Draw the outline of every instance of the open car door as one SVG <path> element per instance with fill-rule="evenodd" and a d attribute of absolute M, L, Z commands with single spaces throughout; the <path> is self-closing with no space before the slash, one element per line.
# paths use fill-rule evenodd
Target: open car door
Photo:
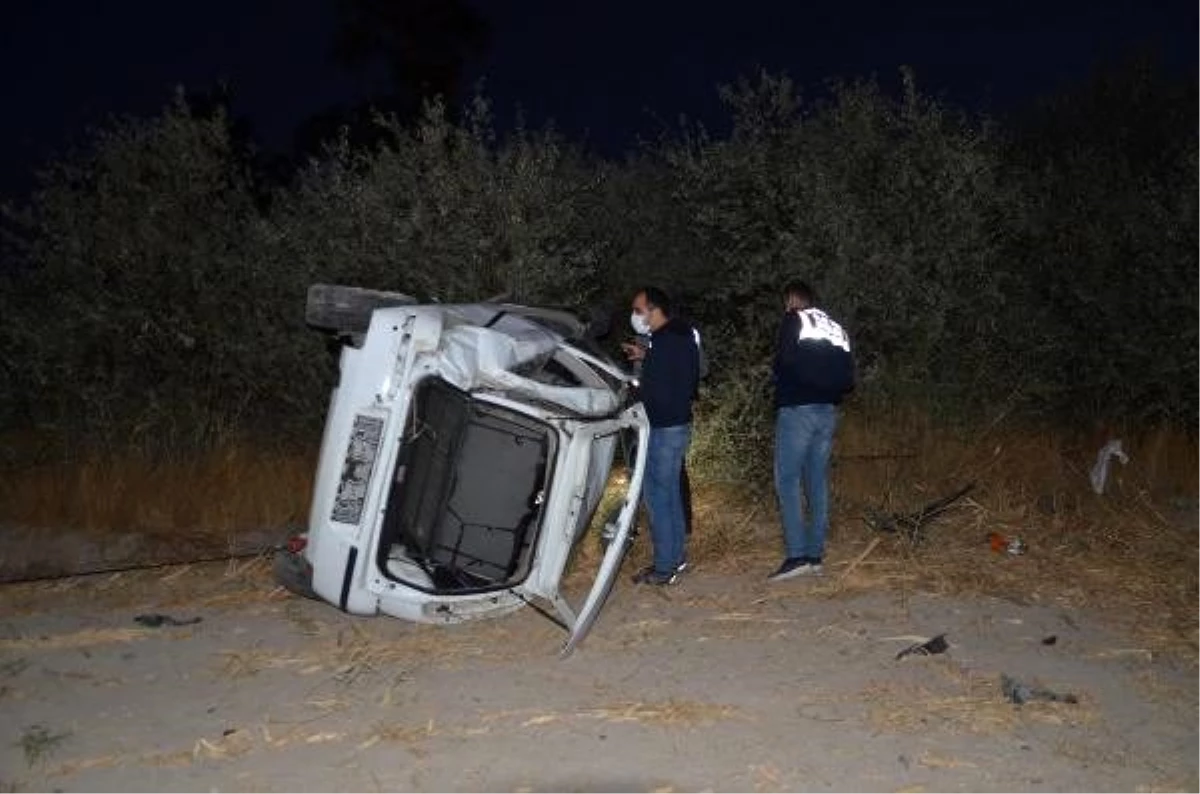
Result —
<path fill-rule="evenodd" d="M 593 429 L 594 438 L 635 428 L 638 434 L 635 459 L 628 476 L 627 489 L 616 522 L 616 528 L 599 567 L 596 578 L 585 600 L 569 626 L 569 636 L 562 648 L 560 656 L 564 658 L 570 655 L 593 627 L 615 584 L 623 561 L 630 544 L 630 536 L 637 513 L 643 484 L 649 426 L 640 404 L 626 411 L 624 420 Z"/>

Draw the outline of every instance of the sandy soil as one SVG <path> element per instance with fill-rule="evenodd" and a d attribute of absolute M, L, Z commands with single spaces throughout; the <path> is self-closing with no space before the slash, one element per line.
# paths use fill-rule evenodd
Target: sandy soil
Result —
<path fill-rule="evenodd" d="M 450 627 L 417 626 L 386 618 L 356 619 L 274 588 L 265 562 L 203 565 L 0 587 L 0 790 L 423 791 L 848 790 L 1087 791 L 1197 789 L 1197 677 L 1191 661 L 1150 654 L 1117 628 L 1112 616 L 990 599 L 967 600 L 892 591 L 846 595 L 824 582 L 764 583 L 772 560 L 751 557 L 738 566 L 700 567 L 674 589 L 646 589 L 622 583 L 588 642 L 569 660 L 557 659 L 562 632 L 530 609 L 503 619 Z M 1000 674 L 1078 697 L 1078 703 L 1012 703 L 1000 693 Z M 943 633 L 951 645 L 944 655 L 896 659 L 897 652 L 917 639 Z M 143 612 L 203 620 L 195 625 L 148 628 L 133 622 Z"/>

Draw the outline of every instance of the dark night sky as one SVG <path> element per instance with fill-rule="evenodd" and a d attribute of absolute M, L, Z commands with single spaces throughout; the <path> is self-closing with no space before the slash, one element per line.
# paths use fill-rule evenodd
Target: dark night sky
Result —
<path fill-rule="evenodd" d="M 840 3 L 617 0 L 591 4 L 529 0 L 475 0 L 493 26 L 490 50 L 469 68 L 469 81 L 482 77 L 503 121 L 518 102 L 535 126 L 551 116 L 566 133 L 588 139 L 600 152 L 613 155 L 630 146 L 636 135 L 651 136 L 683 114 L 711 120 L 718 109 L 714 85 L 760 67 L 787 72 L 803 85 L 817 87 L 826 76 L 875 76 L 894 84 L 901 63 L 915 67 L 919 88 L 969 108 L 999 110 L 1083 76 L 1094 62 L 1140 42 L 1160 45 L 1170 68 L 1195 71 L 1197 56 L 1197 6 L 1195 2 L 1047 0 L 1043 2 L 919 0 L 904 4 L 873 0 Z M 0 133 L 0 191 L 9 192 L 27 184 L 30 169 L 90 123 L 111 112 L 153 113 L 169 99 L 175 83 L 204 89 L 223 77 L 234 87 L 237 112 L 247 115 L 268 147 L 288 147 L 294 127 L 308 115 L 336 103 L 363 99 L 382 84 L 340 69 L 329 57 L 333 0 L 209 0 L 205 2 L 9 0 L 0 27 L 0 78 L 4 109 Z"/>

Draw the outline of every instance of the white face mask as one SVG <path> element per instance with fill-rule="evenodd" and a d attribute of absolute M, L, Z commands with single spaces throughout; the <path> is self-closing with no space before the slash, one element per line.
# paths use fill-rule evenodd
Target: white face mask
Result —
<path fill-rule="evenodd" d="M 630 324 L 636 334 L 643 335 L 650 335 L 652 330 L 647 320 L 643 314 L 632 313 L 630 319 Z"/>

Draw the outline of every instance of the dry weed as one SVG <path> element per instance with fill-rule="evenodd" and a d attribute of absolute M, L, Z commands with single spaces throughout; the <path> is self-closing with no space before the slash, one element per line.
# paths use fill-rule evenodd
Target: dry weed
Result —
<path fill-rule="evenodd" d="M 440 724 L 432 719 L 417 725 L 395 724 L 377 724 L 359 745 L 360 750 L 382 742 L 397 742 L 411 747 L 432 738 L 462 738 L 486 734 L 503 724 L 507 730 L 513 728 L 536 728 L 581 720 L 614 723 L 635 723 L 643 725 L 676 728 L 694 728 L 728 720 L 749 718 L 740 709 L 726 705 L 674 699 L 655 702 L 621 702 L 570 711 L 534 711 L 528 710 L 506 711 L 478 715 L 467 724 Z"/>
<path fill-rule="evenodd" d="M 1011 731 L 1026 721 L 1076 725 L 1093 721 L 1097 716 L 1085 701 L 1073 704 L 1036 702 L 1018 706 L 1005 699 L 995 678 L 950 672 L 946 667 L 947 677 L 955 680 L 943 681 L 939 687 L 903 685 L 887 682 L 870 686 L 860 695 L 867 706 L 868 720 L 875 729 L 904 733 L 942 731 L 987 735 Z"/>
<path fill-rule="evenodd" d="M 23 753 L 28 766 L 32 767 L 39 763 L 44 765 L 47 761 L 72 734 L 68 731 L 57 733 L 52 732 L 41 724 L 35 724 L 26 728 L 16 743 Z"/>
<path fill-rule="evenodd" d="M 31 637 L 0 639 L 0 651 L 47 651 L 83 648 L 95 645 L 128 642 L 143 639 L 149 636 L 150 632 L 138 629 L 87 629 L 69 633 Z"/>
<path fill-rule="evenodd" d="M 732 719 L 744 718 L 743 713 L 737 708 L 725 705 L 673 699 L 659 702 L 629 702 L 585 710 L 577 713 L 579 717 L 599 719 L 610 722 L 633 722 L 678 727 L 692 727 Z"/>
<path fill-rule="evenodd" d="M 1196 531 L 1197 446 L 1187 433 L 1159 430 L 1122 434 L 1131 462 L 1113 467 L 1107 492 L 1096 496 L 1088 485 L 1087 471 L 1107 434 L 1086 437 L 1012 427 L 1004 417 L 972 432 L 936 427 L 927 417 L 911 413 L 870 414 L 850 408 L 838 433 L 833 472 L 834 504 L 826 579 L 808 590 L 811 596 L 832 598 L 872 590 L 996 596 L 1020 602 L 1094 608 L 1128 623 L 1140 648 L 1197 659 L 1198 567 Z M 221 547 L 238 529 L 303 523 L 315 460 L 311 453 L 283 454 L 231 443 L 196 460 L 161 463 L 133 456 L 29 468 L 0 483 L 0 522 L 89 529 L 99 534 L 137 530 L 173 538 L 188 537 Z M 692 561 L 700 568 L 735 575 L 780 553 L 780 534 L 773 489 L 764 481 L 719 479 L 697 456 L 722 454 L 719 431 L 694 448 Z M 266 557 L 229 563 L 217 582 L 209 565 L 171 568 L 151 576 L 135 573 L 82 583 L 72 579 L 40 589 L 4 588 L 5 610 L 15 614 L 44 597 L 65 595 L 116 604 L 153 596 L 160 606 L 218 607 L 262 605 L 284 596 L 272 584 Z M 431 654 L 429 662 L 482 651 L 461 638 L 437 629 L 398 641 L 374 637 L 371 646 L 342 645 L 334 649 L 335 662 L 318 662 L 350 673 L 420 656 L 405 649 L 414 644 Z M 909 513 L 970 481 L 978 486 L 952 509 L 922 527 L 918 545 L 896 534 L 882 535 L 862 523 L 867 509 Z M 594 533 L 577 551 L 566 585 L 583 586 L 591 577 L 602 553 Z M 1021 537 L 1030 550 L 1019 558 L 991 553 L 985 539 L 990 532 Z M 760 461 L 742 461 L 742 474 L 769 469 L 771 438 L 763 437 Z M 627 566 L 639 564 L 650 550 L 643 516 L 641 537 Z M 615 480 L 596 518 L 597 526 L 623 490 Z"/>
<path fill-rule="evenodd" d="M 1148 651 L 1173 653 L 1196 663 L 1200 629 L 1196 621 L 1200 585 L 1196 534 L 1197 450 L 1195 438 L 1162 430 L 1124 436 L 1130 463 L 1113 468 L 1105 495 L 1093 494 L 1086 474 L 1104 438 L 1072 438 L 1062 434 L 1016 429 L 997 422 L 972 434 L 952 433 L 933 426 L 921 416 L 847 416 L 836 442 L 832 490 L 834 502 L 825 580 L 804 588 L 809 597 L 836 597 L 877 590 L 995 596 L 1026 604 L 1052 604 L 1069 608 L 1092 608 L 1122 622 Z M 759 557 L 782 552 L 773 492 L 695 482 L 696 532 L 690 543 L 691 560 L 701 569 L 734 571 L 748 567 Z M 973 480 L 977 487 L 948 511 L 922 527 L 916 544 L 899 534 L 877 533 L 862 520 L 868 509 L 908 514 Z M 990 532 L 1022 538 L 1029 550 L 1022 556 L 992 553 L 986 540 Z M 763 598 L 795 598 L 793 589 Z"/>
<path fill-rule="evenodd" d="M 161 461 L 133 452 L 33 466 L 13 471 L 0 485 L 0 523 L 22 526 L 85 530 L 101 536 L 115 532 L 134 532 L 173 537 L 204 535 L 217 542 L 247 528 L 282 527 L 304 522 L 316 462 L 313 453 L 286 453 L 232 441 L 192 460 Z"/>

